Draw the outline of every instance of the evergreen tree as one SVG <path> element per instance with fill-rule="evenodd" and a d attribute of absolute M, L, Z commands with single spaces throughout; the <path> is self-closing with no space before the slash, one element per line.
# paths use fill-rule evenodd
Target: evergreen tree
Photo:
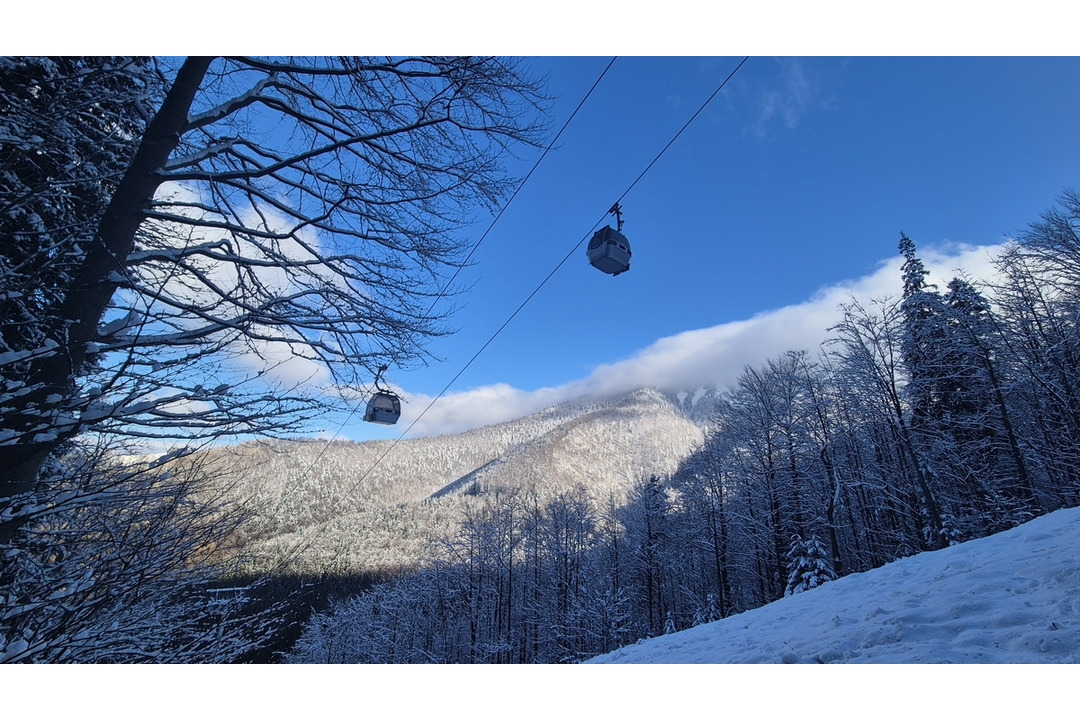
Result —
<path fill-rule="evenodd" d="M 924 282 L 925 270 L 910 239 L 903 235 L 899 248 L 903 254 L 904 322 L 903 360 L 910 376 L 905 392 L 911 412 L 911 426 L 918 440 L 917 455 L 938 501 L 945 507 L 946 527 L 944 535 L 953 541 L 982 535 L 1001 521 L 1015 523 L 1033 508 L 1034 496 L 1028 472 L 1011 421 L 995 357 L 990 306 L 969 282 L 954 277 L 944 297 Z"/>
<path fill-rule="evenodd" d="M 804 540 L 797 536 L 793 536 L 787 556 L 788 565 L 790 569 L 784 594 L 788 596 L 817 587 L 826 582 L 836 579 L 836 574 L 829 559 L 828 551 L 818 538 L 813 535 Z"/>
<path fill-rule="evenodd" d="M 902 268 L 903 295 L 901 305 L 904 321 L 902 346 L 902 358 L 909 376 L 905 391 L 910 408 L 913 428 L 921 432 L 943 413 L 942 396 L 947 390 L 950 371 L 942 357 L 948 338 L 944 305 L 936 287 L 925 282 L 928 272 L 915 253 L 915 244 L 901 232 L 900 250 L 905 259 Z"/>
<path fill-rule="evenodd" d="M 910 428 L 923 442 L 905 442 L 923 500 L 927 526 L 926 541 L 931 547 L 942 547 L 948 542 L 939 501 L 933 486 L 933 466 L 927 464 L 926 439 L 933 430 L 935 420 L 941 412 L 940 397 L 943 382 L 949 371 L 940 361 L 940 352 L 946 340 L 942 300 L 935 287 L 924 282 L 928 271 L 915 253 L 915 244 L 902 232 L 899 249 L 905 260 L 902 269 L 903 294 L 900 307 L 903 317 L 903 338 L 901 344 L 901 356 L 908 373 L 908 382 L 903 392 L 910 409 Z"/>
<path fill-rule="evenodd" d="M 0 512 L 0 544 L 10 538 L 21 520 L 17 507 L 33 487 L 37 471 L 49 452 L 77 433 L 80 407 L 64 407 L 55 400 L 65 392 L 36 381 L 37 368 L 69 353 L 58 352 L 70 334 L 71 318 L 64 315 L 72 286 L 87 258 L 94 250 L 97 230 L 115 190 L 132 160 L 145 125 L 144 103 L 159 97 L 161 88 L 146 58 L 82 57 L 54 58 L 0 57 L 0 326 L 0 434 L 0 455 L 5 471 L 0 477 Z M 85 375 L 87 337 L 79 347 L 72 373 Z M 24 461 L 33 466 L 26 474 L 17 470 Z M 74 382 L 67 372 L 64 387 Z"/>

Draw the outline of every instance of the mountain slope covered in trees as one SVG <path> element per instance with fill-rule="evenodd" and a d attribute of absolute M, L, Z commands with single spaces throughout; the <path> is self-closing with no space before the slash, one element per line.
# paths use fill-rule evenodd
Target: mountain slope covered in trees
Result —
<path fill-rule="evenodd" d="M 452 536 L 467 513 L 493 499 L 531 491 L 541 502 L 577 486 L 621 504 L 638 477 L 671 474 L 701 440 L 703 431 L 664 395 L 647 389 L 612 398 L 581 400 L 556 406 L 524 418 L 455 435 L 359 443 L 346 441 L 258 442 L 210 451 L 223 472 L 233 475 L 232 496 L 253 514 L 235 536 L 245 554 L 258 558 L 257 569 L 275 572 L 390 575 L 415 566 L 431 542 Z"/>

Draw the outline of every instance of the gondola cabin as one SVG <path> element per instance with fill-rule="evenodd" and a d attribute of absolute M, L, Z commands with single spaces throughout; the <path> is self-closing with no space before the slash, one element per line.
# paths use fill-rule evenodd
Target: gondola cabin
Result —
<path fill-rule="evenodd" d="M 609 226 L 605 226 L 594 234 L 587 248 L 587 254 L 590 264 L 605 273 L 615 276 L 627 271 L 630 265 L 631 252 L 629 242 L 621 232 Z"/>
<path fill-rule="evenodd" d="M 378 391 L 369 399 L 364 417 L 365 421 L 379 424 L 392 425 L 396 423 L 400 417 L 401 408 L 399 399 L 395 394 L 385 391 Z"/>

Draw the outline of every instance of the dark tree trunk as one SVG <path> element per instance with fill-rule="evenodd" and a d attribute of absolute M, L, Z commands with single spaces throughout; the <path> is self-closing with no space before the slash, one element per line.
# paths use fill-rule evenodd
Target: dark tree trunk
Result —
<path fill-rule="evenodd" d="M 212 58 L 188 58 L 183 64 L 161 107 L 149 123 L 136 154 L 120 182 L 102 218 L 97 235 L 60 308 L 59 316 L 52 321 L 47 335 L 59 345 L 54 352 L 30 365 L 26 386 L 33 389 L 24 396 L 22 406 L 5 417 L 4 426 L 26 438 L 25 442 L 0 447 L 0 510 L 8 506 L 12 497 L 31 491 L 46 457 L 79 431 L 76 423 L 61 427 L 41 427 L 43 418 L 70 405 L 77 377 L 87 360 L 87 344 L 96 338 L 98 325 L 119 283 L 145 213 L 163 179 L 161 171 L 187 126 L 188 112 Z M 7 542 L 22 522 L 0 523 L 0 543 Z"/>

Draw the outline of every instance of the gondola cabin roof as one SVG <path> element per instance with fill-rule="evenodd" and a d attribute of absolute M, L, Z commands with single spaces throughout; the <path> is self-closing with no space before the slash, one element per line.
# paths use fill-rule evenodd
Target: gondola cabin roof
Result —
<path fill-rule="evenodd" d="M 370 398 L 364 416 L 365 421 L 379 424 L 394 425 L 400 417 L 400 400 L 395 394 L 384 391 L 378 391 Z"/>
<path fill-rule="evenodd" d="M 614 276 L 629 270 L 631 254 L 630 244 L 623 234 L 610 226 L 605 226 L 594 234 L 587 248 L 587 254 L 590 264 L 603 272 Z"/>

